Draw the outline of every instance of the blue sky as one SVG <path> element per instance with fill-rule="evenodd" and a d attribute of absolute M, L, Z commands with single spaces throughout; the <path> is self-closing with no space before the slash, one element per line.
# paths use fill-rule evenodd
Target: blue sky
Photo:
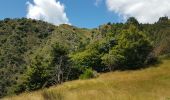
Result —
<path fill-rule="evenodd" d="M 105 23 L 110 22 L 119 22 L 121 21 L 117 14 L 112 13 L 108 11 L 105 5 L 105 3 L 102 3 L 97 6 L 94 5 L 95 1 L 96 0 L 60 0 L 61 3 L 64 4 L 65 8 L 65 11 L 69 20 L 69 22 L 73 25 L 80 27 L 93 28 Z M 27 7 L 26 2 L 31 1 L 29 2 L 34 2 L 31 0 L 1 0 L 0 3 L 0 19 L 9 18 L 17 18 L 26 17 L 27 11 Z"/>
<path fill-rule="evenodd" d="M 61 0 L 61 2 L 63 2 L 66 6 L 66 10 L 65 8 L 68 17 L 70 21 L 73 25 L 76 25 L 82 27 L 97 27 L 99 25 L 109 22 L 120 22 L 121 20 L 118 15 L 108 11 L 104 2 L 103 2 L 97 6 L 95 6 L 95 0 Z"/>
<path fill-rule="evenodd" d="M 170 5 L 169 0 L 116 0 L 1 0 L 0 3 L 0 18 L 1 20 L 5 18 L 18 18 L 25 17 L 34 19 L 43 20 L 53 24 L 57 25 L 65 23 L 66 24 L 70 24 L 75 26 L 89 28 L 93 28 L 97 27 L 102 24 L 109 22 L 113 22 L 115 23 L 120 22 L 124 22 L 129 17 L 134 17 L 141 23 L 152 23 L 156 22 L 159 18 L 166 15 L 166 16 L 170 17 Z M 98 4 L 96 7 L 96 2 L 98 2 Z"/>
<path fill-rule="evenodd" d="M 16 18 L 25 17 L 27 12 L 26 11 L 26 2 L 29 0 L 1 0 L 0 3 L 0 19 L 9 18 Z"/>

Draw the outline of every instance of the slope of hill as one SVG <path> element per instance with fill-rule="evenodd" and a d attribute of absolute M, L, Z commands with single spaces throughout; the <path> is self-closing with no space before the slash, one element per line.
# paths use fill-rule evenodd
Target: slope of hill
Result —
<path fill-rule="evenodd" d="M 11 19 L 7 18 L 0 21 L 0 98 L 10 95 L 21 93 L 25 91 L 31 91 L 55 85 L 64 82 L 77 79 L 81 76 L 83 77 L 90 78 L 95 76 L 93 72 L 105 72 L 118 70 L 139 69 L 145 67 L 146 65 L 156 61 L 156 58 L 162 55 L 170 55 L 170 21 L 167 17 L 163 17 L 159 19 L 159 21 L 153 24 L 141 24 L 133 17 L 128 19 L 127 23 L 110 23 L 102 25 L 97 28 L 93 29 L 77 28 L 77 27 L 64 24 L 63 25 L 55 26 L 45 22 L 29 19 L 24 18 L 18 19 Z"/>
<path fill-rule="evenodd" d="M 27 68 L 30 63 L 31 56 L 36 54 L 37 53 L 39 49 L 43 48 L 47 45 L 51 46 L 51 45 L 57 43 L 55 42 L 60 42 L 61 45 L 67 45 L 70 51 L 75 51 L 75 47 L 77 47 L 78 48 L 80 43 L 83 45 L 85 41 L 86 37 L 84 34 L 88 33 L 88 29 L 87 31 L 71 26 L 67 25 L 55 26 L 48 23 L 42 21 L 38 21 L 24 18 L 20 19 L 11 19 L 7 18 L 5 19 L 0 21 L 0 97 L 4 96 L 5 95 L 10 94 L 14 92 L 15 85 L 16 85 L 22 81 L 21 78 L 25 72 Z"/>
<path fill-rule="evenodd" d="M 48 89 L 44 89 L 36 92 L 26 93 L 16 96 L 5 98 L 1 100 L 169 100 L 170 98 L 170 60 L 164 60 L 161 64 L 153 66 L 149 68 L 136 71 L 130 71 L 118 72 L 120 71 L 110 73 L 102 74 L 97 78 L 96 79 L 84 80 L 80 80 L 69 82 L 64 83 L 61 85 L 55 87 L 55 86 Z"/>

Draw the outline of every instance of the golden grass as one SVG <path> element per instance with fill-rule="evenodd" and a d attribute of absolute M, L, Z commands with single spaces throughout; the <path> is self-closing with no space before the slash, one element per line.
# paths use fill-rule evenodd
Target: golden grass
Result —
<path fill-rule="evenodd" d="M 89 80 L 80 80 L 69 82 L 64 83 L 64 84 L 39 91 L 30 93 L 25 93 L 18 96 L 8 97 L 2 100 L 170 100 L 170 60 L 166 60 L 161 64 L 157 66 L 159 67 L 151 67 L 146 69 L 135 71 L 113 72 L 100 75 L 98 78 Z"/>

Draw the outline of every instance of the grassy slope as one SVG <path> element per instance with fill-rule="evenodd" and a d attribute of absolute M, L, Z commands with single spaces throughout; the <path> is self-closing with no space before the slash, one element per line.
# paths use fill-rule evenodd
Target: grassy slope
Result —
<path fill-rule="evenodd" d="M 136 71 L 115 72 L 103 74 L 99 76 L 99 78 L 88 80 L 80 80 L 69 82 L 67 82 L 61 85 L 56 87 L 52 87 L 49 89 L 43 89 L 45 90 L 35 92 L 22 94 L 18 96 L 10 97 L 3 100 L 170 100 L 170 60 L 166 60 L 161 64 L 156 67 L 155 66 L 150 68 Z"/>

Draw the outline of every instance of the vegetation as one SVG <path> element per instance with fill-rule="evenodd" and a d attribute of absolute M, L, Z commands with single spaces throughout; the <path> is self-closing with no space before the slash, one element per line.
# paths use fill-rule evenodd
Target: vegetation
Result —
<path fill-rule="evenodd" d="M 19 93 L 26 90 L 32 90 L 37 89 L 51 85 L 58 84 L 54 82 L 60 69 L 62 71 L 68 67 L 72 69 L 70 70 L 75 70 L 69 66 L 69 60 L 68 53 L 82 48 L 87 43 L 83 39 L 87 38 L 81 33 L 85 31 L 82 29 L 75 28 L 71 26 L 66 25 L 62 25 L 58 27 L 52 25 L 44 22 L 24 18 L 20 19 L 7 19 L 0 21 L 1 28 L 0 26 L 0 36 L 1 34 L 0 41 L 0 97 L 16 93 Z M 61 80 L 66 82 L 66 78 Z M 66 75 L 65 70 L 62 74 Z M 70 77 L 69 77 L 71 79 L 75 79 Z M 62 60 L 61 62 L 58 60 Z"/>
<path fill-rule="evenodd" d="M 170 83 L 169 85 L 170 79 L 170 60 L 164 60 L 161 64 L 152 66 L 150 66 L 150 68 L 134 71 L 119 71 L 103 74 L 101 75 L 97 78 L 89 80 L 78 80 L 71 82 L 67 82 L 61 85 L 49 88 L 50 89 L 45 89 L 38 91 L 29 93 L 25 93 L 20 95 L 6 98 L 3 99 L 6 100 L 56 100 L 106 100 L 146 100 L 144 99 L 151 100 L 159 100 L 163 99 L 164 100 L 168 100 L 170 97 Z"/>
<path fill-rule="evenodd" d="M 80 77 L 78 78 L 83 79 L 87 79 L 94 78 L 96 76 L 94 71 L 91 69 L 85 69 L 84 73 L 80 75 Z"/>
<path fill-rule="evenodd" d="M 117 39 L 117 45 L 114 46 L 109 52 L 110 53 L 105 54 L 102 59 L 103 59 L 104 64 L 106 64 L 109 68 L 110 70 L 119 69 L 125 70 L 128 69 L 138 69 L 143 66 L 144 66 L 148 59 L 147 58 L 151 52 L 152 51 L 152 47 L 151 43 L 145 35 L 144 33 L 138 31 L 135 27 L 131 26 L 129 30 L 126 30 L 124 31 L 116 37 Z"/>
<path fill-rule="evenodd" d="M 19 19 L 11 19 L 7 18 L 1 21 L 0 22 L 0 98 L 9 95 L 18 94 L 25 91 L 31 91 L 60 84 L 64 82 L 74 80 L 79 78 L 82 79 L 86 79 L 96 77 L 96 72 L 100 73 L 118 70 L 134 70 L 143 68 L 147 66 L 156 62 L 158 57 L 165 56 L 170 54 L 170 20 L 166 17 L 161 17 L 157 23 L 153 24 L 140 24 L 135 18 L 131 17 L 127 21 L 126 23 L 108 23 L 108 24 L 99 26 L 99 28 L 91 29 L 83 29 L 68 25 L 64 24 L 59 26 L 55 26 L 45 22 L 23 18 Z M 45 91 L 44 96 L 48 98 L 49 94 L 48 95 Z M 63 96 L 58 96 L 61 98 Z"/>

